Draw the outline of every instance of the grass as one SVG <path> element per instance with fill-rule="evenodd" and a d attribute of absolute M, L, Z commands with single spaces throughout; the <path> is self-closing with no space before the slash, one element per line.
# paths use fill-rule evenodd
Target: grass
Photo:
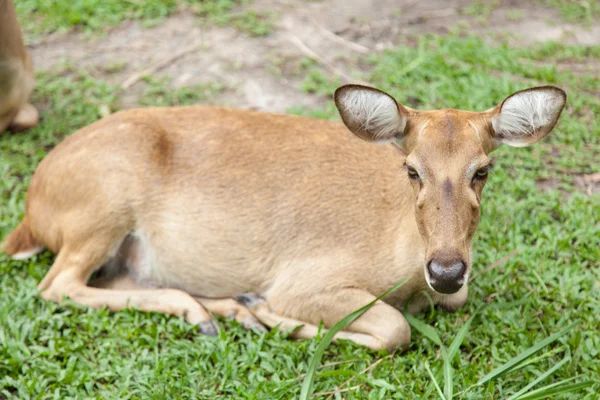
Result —
<path fill-rule="evenodd" d="M 31 35 L 39 35 L 59 31 L 68 31 L 77 27 L 87 32 L 101 31 L 114 26 L 127 19 L 143 20 L 147 26 L 153 24 L 174 12 L 178 4 L 176 0 L 155 0 L 133 1 L 109 0 L 77 0 L 66 2 L 55 0 L 17 0 L 15 4 L 19 19 L 24 31 Z"/>
<path fill-rule="evenodd" d="M 465 7 L 460 10 L 461 14 L 469 16 L 477 17 L 478 22 L 483 25 L 488 25 L 490 16 L 493 10 L 500 5 L 498 1 L 486 2 L 478 2 L 476 1 Z"/>
<path fill-rule="evenodd" d="M 380 295 L 374 300 L 344 317 L 328 330 L 324 335 L 311 359 L 311 361 L 302 385 L 302 389 L 300 395 L 300 399 L 309 399 L 313 393 L 315 375 L 322 356 L 327 348 L 333 340 L 336 333 L 344 329 L 372 307 L 375 303 L 394 291 L 399 289 L 407 280 L 398 283 Z"/>
<path fill-rule="evenodd" d="M 78 28 L 88 33 L 104 31 L 108 28 L 113 27 L 126 20 L 140 20 L 144 26 L 148 27 L 156 24 L 176 11 L 182 2 L 194 11 L 201 21 L 208 21 L 221 26 L 231 26 L 251 36 L 265 36 L 273 31 L 275 21 L 277 16 L 273 13 L 245 9 L 249 3 L 245 0 L 167 0 L 75 0 L 67 2 L 56 0 L 17 0 L 15 4 L 19 20 L 23 29 L 28 36 L 38 36 L 54 32 L 66 32 Z"/>
<path fill-rule="evenodd" d="M 174 89 L 169 88 L 169 82 L 167 78 L 159 79 L 151 77 L 147 77 L 143 80 L 148 84 L 138 100 L 138 104 L 144 106 L 178 106 L 192 104 L 204 103 L 225 89 L 223 85 L 213 82 L 205 84 L 200 84 Z"/>
<path fill-rule="evenodd" d="M 273 31 L 276 14 L 272 12 L 260 12 L 252 10 L 248 10 L 240 12 L 234 12 L 238 7 L 248 5 L 248 0 L 218 0 L 204 1 L 186 0 L 190 5 L 195 14 L 212 22 L 220 26 L 232 26 L 245 33 L 251 36 L 265 36 Z"/>
<path fill-rule="evenodd" d="M 600 3 L 595 0 L 546 0 L 546 5 L 557 9 L 562 19 L 565 21 L 573 23 L 582 23 L 587 26 L 590 26 L 595 23 L 597 24 L 600 17 Z"/>
<path fill-rule="evenodd" d="M 471 285 L 470 303 L 453 315 L 434 308 L 413 320 L 413 340 L 406 352 L 390 354 L 373 352 L 345 341 L 328 347 L 321 353 L 319 340 L 292 341 L 276 331 L 261 335 L 245 331 L 235 322 L 219 320 L 223 330 L 217 339 L 201 336 L 181 319 L 153 313 L 96 311 L 73 304 L 59 306 L 40 300 L 35 287 L 54 259 L 47 252 L 26 261 L 13 261 L 0 254 L 0 398 L 103 398 L 287 399 L 300 397 L 305 374 L 311 374 L 314 393 L 353 388 L 331 398 L 369 399 L 443 398 L 451 392 L 456 399 L 508 399 L 512 397 L 533 399 L 548 395 L 534 390 L 557 390 L 562 386 L 546 387 L 553 384 L 578 385 L 576 394 L 557 393 L 558 398 L 595 399 L 600 388 L 600 337 L 598 330 L 600 279 L 600 198 L 587 196 L 574 182 L 573 175 L 600 171 L 600 140 L 600 80 L 594 74 L 575 74 L 557 67 L 557 63 L 600 61 L 600 48 L 549 44 L 517 49 L 499 43 L 492 47 L 477 38 L 456 32 L 446 37 L 423 37 L 415 47 L 399 47 L 371 57 L 365 78 L 413 108 L 452 107 L 483 110 L 496 104 L 513 91 L 538 84 L 554 84 L 565 88 L 569 95 L 568 106 L 552 135 L 534 147 L 521 149 L 503 148 L 494 153 L 496 166 L 484 194 L 482 219 L 474 244 L 474 268 L 476 273 L 516 248 L 520 251 L 503 265 L 478 277 Z M 67 69 L 39 74 L 33 101 L 42 109 L 42 124 L 27 133 L 0 135 L 0 237 L 4 237 L 21 219 L 26 188 L 34 169 L 50 148 L 75 130 L 99 118 L 105 108 L 117 110 L 121 91 L 78 70 Z M 158 80 L 149 84 L 150 95 L 143 97 L 144 104 L 182 104 L 209 100 L 213 89 L 204 87 L 169 93 Z M 316 94 L 330 93 L 338 83 L 326 74 L 315 72 L 311 66 L 304 89 Z M 292 112 L 337 119 L 331 100 L 320 110 L 296 109 Z M 559 180 L 559 188 L 541 192 L 536 185 L 539 178 Z M 496 371 L 504 372 L 488 380 L 482 379 Z M 592 386 L 583 386 L 591 378 Z"/>
<path fill-rule="evenodd" d="M 596 0 L 545 0 L 541 3 L 547 7 L 556 9 L 562 21 L 577 24 L 581 24 L 588 27 L 598 22 L 600 15 L 600 3 Z M 498 0 L 473 1 L 468 5 L 462 8 L 459 13 L 469 16 L 477 17 L 477 21 L 481 24 L 486 25 L 489 23 L 489 18 L 493 10 L 501 5 Z M 510 20 L 518 21 L 524 18 L 524 10 L 518 9 L 508 9 L 505 16 Z"/>
<path fill-rule="evenodd" d="M 21 25 L 28 36 L 38 36 L 54 32 L 66 32 L 78 28 L 88 33 L 101 32 L 126 20 L 140 20 L 145 27 L 154 25 L 173 13 L 183 4 L 192 10 L 203 21 L 208 21 L 221 26 L 231 26 L 251 36 L 265 36 L 273 32 L 278 17 L 275 13 L 249 9 L 250 0 L 99 0 L 75 0 L 67 2 L 56 0 L 17 0 L 15 4 Z M 594 0 L 545 0 L 544 5 L 557 9 L 562 19 L 567 22 L 580 23 L 589 26 L 600 19 L 600 3 Z M 500 5 L 498 1 L 486 2 L 475 1 L 460 10 L 462 14 L 477 17 L 479 22 L 486 25 L 492 10 Z M 522 10 L 508 10 L 508 19 L 522 20 Z"/>

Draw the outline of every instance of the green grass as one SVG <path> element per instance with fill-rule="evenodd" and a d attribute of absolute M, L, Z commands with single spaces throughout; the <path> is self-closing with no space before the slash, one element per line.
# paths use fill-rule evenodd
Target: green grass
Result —
<path fill-rule="evenodd" d="M 195 14 L 212 22 L 220 26 L 232 26 L 252 36 L 265 36 L 272 32 L 274 28 L 274 22 L 276 18 L 276 14 L 271 12 L 259 12 L 251 10 L 240 12 L 234 12 L 235 9 L 248 4 L 248 0 L 218 0 L 206 1 L 186 0 L 190 5 Z"/>
<path fill-rule="evenodd" d="M 170 88 L 168 79 L 159 79 L 147 77 L 143 80 L 148 84 L 138 100 L 138 104 L 145 106 L 179 106 L 193 104 L 203 103 L 210 99 L 225 89 L 223 85 L 213 82 L 206 84 L 200 84 L 174 89 Z"/>
<path fill-rule="evenodd" d="M 178 4 L 176 0 L 155 0 L 133 1 L 111 0 L 75 0 L 71 1 L 49 0 L 16 0 L 15 4 L 20 22 L 26 33 L 39 35 L 57 31 L 69 31 L 77 26 L 88 32 L 101 31 L 114 26 L 127 19 L 143 20 L 146 25 L 150 25 L 166 17 L 175 11 Z"/>
<path fill-rule="evenodd" d="M 15 4 L 19 20 L 24 31 L 30 36 L 37 36 L 54 32 L 66 32 L 78 27 L 87 33 L 102 32 L 126 20 L 141 20 L 144 26 L 148 27 L 154 25 L 177 10 L 179 5 L 183 4 L 192 9 L 202 22 L 208 21 L 221 26 L 231 26 L 251 36 L 265 36 L 273 31 L 276 15 L 268 12 L 259 12 L 252 10 L 239 10 L 250 4 L 247 0 L 82 0 L 65 1 L 54 0 L 16 0 Z"/>
<path fill-rule="evenodd" d="M 506 17 L 508 20 L 515 21 L 520 21 L 524 19 L 525 17 L 525 11 L 522 9 L 510 9 L 506 11 Z"/>
<path fill-rule="evenodd" d="M 561 18 L 565 21 L 573 23 L 582 23 L 587 26 L 594 24 L 597 24 L 600 18 L 600 3 L 596 0 L 546 0 L 545 2 L 547 6 L 555 8 L 559 11 Z"/>
<path fill-rule="evenodd" d="M 534 382 L 533 390 L 577 376 L 569 385 L 596 379 L 592 387 L 578 387 L 577 394 L 560 394 L 558 398 L 595 399 L 600 388 L 600 336 L 597 329 L 600 312 L 600 197 L 589 197 L 576 187 L 570 174 L 600 172 L 600 80 L 594 75 L 579 75 L 557 69 L 557 61 L 600 59 L 600 49 L 549 44 L 516 50 L 501 43 L 491 48 L 479 38 L 455 34 L 445 37 L 423 37 L 415 48 L 400 47 L 369 58 L 371 69 L 364 77 L 411 107 L 423 108 L 452 107 L 483 110 L 496 104 L 515 90 L 538 84 L 554 84 L 565 88 L 569 95 L 568 106 L 551 136 L 534 147 L 521 149 L 503 148 L 494 153 L 496 166 L 484 194 L 481 225 L 474 242 L 474 268 L 476 273 L 516 248 L 520 251 L 503 265 L 478 277 L 470 286 L 470 303 L 453 315 L 434 308 L 413 321 L 413 341 L 405 352 L 386 355 L 346 342 L 329 346 L 320 357 L 319 340 L 292 341 L 277 331 L 262 335 L 244 331 L 236 322 L 219 320 L 223 330 L 217 339 L 201 336 L 181 319 L 153 313 L 96 311 L 73 304 L 60 306 L 40 300 L 35 287 L 54 259 L 47 252 L 26 261 L 13 261 L 0 254 L 0 398 L 132 398 L 194 398 L 287 399 L 300 397 L 304 374 L 312 372 L 315 393 L 357 387 L 332 398 L 365 399 L 441 398 L 433 382 L 437 383 L 443 396 L 451 391 L 457 399 L 509 399 Z M 118 109 L 120 90 L 77 71 L 67 70 L 39 74 L 33 101 L 42 109 L 42 124 L 27 133 L 0 135 L 0 237 L 4 237 L 21 219 L 26 188 L 35 167 L 51 147 L 78 128 L 96 120 L 105 108 Z M 204 88 L 172 94 L 153 81 L 154 95 L 144 96 L 144 104 L 183 104 L 211 99 Z M 314 73 L 304 88 L 314 93 L 331 93 L 337 81 Z M 526 360 L 519 361 L 529 350 L 574 322 L 572 328 Z M 296 109 L 292 112 L 338 119 L 331 101 L 321 110 Z M 535 180 L 542 177 L 560 180 L 560 190 L 538 191 Z M 481 378 L 509 364 L 508 372 L 487 381 Z M 322 366 L 310 369 L 316 355 Z"/>
<path fill-rule="evenodd" d="M 556 9 L 562 21 L 577 24 L 582 24 L 585 26 L 590 26 L 595 23 L 597 24 L 600 18 L 600 3 L 596 0 L 545 0 L 540 3 L 547 7 Z M 476 17 L 479 23 L 487 25 L 489 17 L 494 9 L 501 5 L 498 0 L 474 1 L 460 10 L 461 14 L 469 16 Z M 508 19 L 517 21 L 522 20 L 525 16 L 524 10 L 518 9 L 508 9 L 506 16 Z"/>
<path fill-rule="evenodd" d="M 465 7 L 460 10 L 461 14 L 476 17 L 478 22 L 483 25 L 487 25 L 489 22 L 489 18 L 493 10 L 501 4 L 496 0 L 491 2 L 480 2 L 476 1 Z"/>

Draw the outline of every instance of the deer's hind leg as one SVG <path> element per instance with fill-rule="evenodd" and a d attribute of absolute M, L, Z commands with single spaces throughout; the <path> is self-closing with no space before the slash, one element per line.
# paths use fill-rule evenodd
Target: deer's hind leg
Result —
<path fill-rule="evenodd" d="M 266 329 L 254 316 L 247 308 L 232 298 L 214 299 L 193 296 L 194 300 L 198 302 L 207 310 L 211 313 L 226 318 L 231 318 L 236 320 L 246 329 L 251 330 L 266 331 Z M 91 282 L 90 285 L 96 287 L 115 290 L 149 290 L 141 285 L 129 274 L 125 272 L 114 277 L 104 278 L 102 277 Z"/>
<path fill-rule="evenodd" d="M 259 322 L 249 309 L 232 298 L 214 299 L 209 298 L 195 297 L 196 300 L 200 302 L 203 306 L 213 314 L 226 318 L 230 318 L 234 319 L 242 325 L 245 329 L 252 330 L 257 330 L 265 333 L 267 330 L 263 324 Z"/>
<path fill-rule="evenodd" d="M 39 114 L 37 110 L 33 105 L 29 103 L 25 103 L 19 110 L 14 118 L 9 125 L 9 129 L 10 129 L 14 132 L 18 132 L 26 130 L 36 126 L 39 121 Z"/>
<path fill-rule="evenodd" d="M 61 302 L 65 296 L 78 303 L 98 309 L 108 307 L 111 311 L 116 311 L 131 307 L 144 311 L 152 311 L 184 317 L 188 323 L 199 326 L 200 332 L 209 335 L 214 335 L 218 334 L 218 328 L 208 312 L 188 294 L 182 291 L 174 289 L 142 289 L 126 285 L 116 289 L 110 288 L 109 282 L 105 282 L 105 287 L 92 287 L 87 285 L 87 281 L 92 273 L 106 263 L 114 253 L 115 244 L 111 243 L 103 243 L 97 238 L 78 248 L 72 248 L 67 244 L 62 247 L 53 265 L 47 275 L 38 287 L 42 290 L 41 294 L 45 299 Z"/>

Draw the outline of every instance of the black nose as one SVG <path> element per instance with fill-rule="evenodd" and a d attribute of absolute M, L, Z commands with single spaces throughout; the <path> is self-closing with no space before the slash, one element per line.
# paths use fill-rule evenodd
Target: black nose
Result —
<path fill-rule="evenodd" d="M 456 293 L 463 285 L 466 271 L 466 266 L 464 262 L 460 260 L 443 261 L 434 259 L 428 264 L 428 268 L 430 279 L 430 285 L 438 292 L 446 294 Z"/>

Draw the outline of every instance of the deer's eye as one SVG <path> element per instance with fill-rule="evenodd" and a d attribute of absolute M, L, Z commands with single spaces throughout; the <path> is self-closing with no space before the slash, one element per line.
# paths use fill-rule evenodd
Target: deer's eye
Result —
<path fill-rule="evenodd" d="M 486 179 L 487 178 L 489 173 L 490 165 L 488 165 L 477 170 L 474 176 L 474 180 L 478 180 L 482 181 Z"/>
<path fill-rule="evenodd" d="M 407 166 L 407 170 L 408 176 L 411 180 L 419 180 L 420 178 L 418 173 L 413 167 L 409 166 Z"/>

